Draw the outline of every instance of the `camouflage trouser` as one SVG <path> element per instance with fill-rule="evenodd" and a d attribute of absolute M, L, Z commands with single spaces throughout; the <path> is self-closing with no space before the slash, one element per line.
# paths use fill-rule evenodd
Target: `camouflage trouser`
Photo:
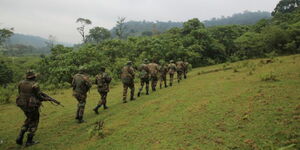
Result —
<path fill-rule="evenodd" d="M 127 96 L 127 91 L 129 87 L 131 91 L 130 94 L 130 98 L 133 99 L 134 97 L 134 90 L 135 92 L 134 82 L 133 82 L 129 84 L 123 83 L 123 101 L 126 102 Z"/>
<path fill-rule="evenodd" d="M 151 79 L 151 85 L 152 91 L 156 91 L 157 81 L 158 83 L 158 77 L 156 76 L 152 76 Z"/>
<path fill-rule="evenodd" d="M 21 108 L 23 111 L 26 117 L 26 119 L 23 125 L 21 130 L 25 132 L 27 131 L 30 133 L 28 134 L 34 135 L 34 134 L 37 130 L 39 122 L 40 113 L 39 112 L 39 108 L 37 107 L 33 108 Z"/>
<path fill-rule="evenodd" d="M 161 75 L 160 78 L 160 88 L 162 88 L 162 83 L 164 82 L 165 87 L 167 87 L 167 75 L 165 74 L 166 75 Z"/>
<path fill-rule="evenodd" d="M 170 84 L 169 82 L 170 86 L 172 86 L 174 77 L 174 74 L 170 74 L 172 73 L 168 74 L 170 75 Z"/>
<path fill-rule="evenodd" d="M 188 78 L 187 77 L 187 69 L 184 69 L 183 72 L 184 79 Z"/>
<path fill-rule="evenodd" d="M 178 83 L 182 80 L 182 77 L 183 71 L 179 70 L 181 71 L 177 71 L 177 75 Z"/>
<path fill-rule="evenodd" d="M 82 93 L 74 92 L 73 95 L 77 100 L 78 102 L 78 106 L 76 115 L 76 119 L 82 119 L 84 112 L 86 101 L 87 95 Z"/>
<path fill-rule="evenodd" d="M 143 89 L 145 83 L 146 85 L 146 93 L 149 93 L 149 78 L 142 78 L 140 79 L 141 85 L 141 87 L 139 89 L 139 93 L 141 93 Z"/>
<path fill-rule="evenodd" d="M 99 93 L 101 97 L 101 98 L 98 104 L 99 106 L 104 105 L 102 106 L 106 107 L 106 103 L 107 99 L 106 101 L 108 92 L 99 92 Z"/>

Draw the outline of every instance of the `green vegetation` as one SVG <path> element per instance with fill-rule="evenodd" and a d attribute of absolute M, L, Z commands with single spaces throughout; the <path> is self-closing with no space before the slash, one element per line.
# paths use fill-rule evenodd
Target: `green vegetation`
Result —
<path fill-rule="evenodd" d="M 239 66 L 239 72 L 233 73 L 232 69 L 227 70 L 223 69 L 224 64 L 194 69 L 189 74 L 188 79 L 173 87 L 159 90 L 149 96 L 144 95 L 135 101 L 126 104 L 122 104 L 122 87 L 119 83 L 111 89 L 108 98 L 108 110 L 100 110 L 100 115 L 95 115 L 92 109 L 97 103 L 99 96 L 95 86 L 88 95 L 85 117 L 88 123 L 77 124 L 74 118 L 77 101 L 72 96 L 71 89 L 61 90 L 55 93 L 47 92 L 52 96 L 62 102 L 66 107 L 56 107 L 46 102 L 42 108 L 40 125 L 36 137 L 41 143 L 29 148 L 32 149 L 115 149 L 241 149 L 245 150 L 256 149 L 276 149 L 290 147 L 289 150 L 295 150 L 300 148 L 300 132 L 299 123 L 300 107 L 299 103 L 300 81 L 300 54 L 284 57 L 278 57 L 276 62 L 265 64 L 260 63 L 268 59 L 247 60 L 235 63 L 227 63 L 226 67 Z M 17 149 L 18 147 L 14 142 L 19 128 L 23 122 L 24 116 L 20 109 L 13 104 L 0 105 L 0 128 L 6 130 L 0 130 L 1 139 L 0 149 Z M 261 75 L 272 71 L 276 72 L 279 82 L 267 82 L 261 81 Z M 249 77 L 248 72 L 251 65 L 256 65 L 255 72 Z M 199 75 L 200 71 L 207 72 Z"/>

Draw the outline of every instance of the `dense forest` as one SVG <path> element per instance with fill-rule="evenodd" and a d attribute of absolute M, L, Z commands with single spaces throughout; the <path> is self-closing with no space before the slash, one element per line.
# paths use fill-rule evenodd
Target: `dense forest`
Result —
<path fill-rule="evenodd" d="M 88 35 L 83 37 L 83 43 L 74 47 L 66 47 L 62 45 L 57 45 L 52 47 L 50 55 L 41 57 L 40 63 L 28 64 L 26 69 L 34 69 L 42 75 L 39 78 L 41 82 L 48 86 L 59 87 L 68 87 L 72 77 L 78 70 L 80 66 L 86 68 L 91 76 L 97 75 L 100 66 L 105 66 L 115 79 L 118 80 L 121 67 L 129 60 L 133 61 L 135 65 L 140 64 L 144 58 L 163 63 L 171 60 L 184 59 L 190 63 L 193 67 L 198 67 L 253 58 L 266 57 L 271 57 L 277 55 L 284 55 L 300 53 L 300 16 L 299 1 L 282 0 L 276 7 L 273 13 L 272 19 L 263 19 L 252 25 L 226 25 L 207 27 L 196 18 L 184 22 L 181 27 L 173 27 L 164 32 L 162 30 L 172 26 L 166 25 L 146 25 L 151 29 L 155 28 L 158 34 L 152 30 L 151 35 L 147 36 L 130 36 L 124 31 L 130 28 L 126 27 L 125 18 L 119 18 L 115 28 L 116 32 L 116 37 L 111 39 L 112 33 L 108 30 L 101 27 L 96 27 L 90 30 Z M 10 82 L 15 82 L 20 79 L 13 76 L 17 74 L 12 66 L 12 60 L 2 56 L 3 60 L 7 60 L 1 62 L 1 72 L 12 72 L 10 73 L 0 73 L 0 80 L 1 85 L 6 85 Z M 80 18 L 78 22 L 85 23 L 92 23 L 87 19 Z M 135 27 L 135 32 L 146 30 Z M 80 33 L 85 32 L 84 28 L 78 28 Z M 19 69 L 17 70 L 23 73 L 25 70 Z M 141 24 L 136 22 L 128 22 L 134 24 Z M 151 24 L 151 22 L 144 22 L 143 24 Z M 281 3 L 287 1 L 291 3 Z"/>

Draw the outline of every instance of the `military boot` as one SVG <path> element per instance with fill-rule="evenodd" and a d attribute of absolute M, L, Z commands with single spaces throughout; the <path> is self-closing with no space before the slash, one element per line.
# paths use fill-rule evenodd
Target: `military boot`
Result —
<path fill-rule="evenodd" d="M 82 116 L 80 116 L 78 120 L 79 125 L 80 123 L 84 123 L 86 121 L 84 121 Z"/>
<path fill-rule="evenodd" d="M 99 114 L 98 110 L 101 106 L 102 105 L 98 105 L 92 110 L 97 114 Z"/>
<path fill-rule="evenodd" d="M 25 129 L 22 129 L 19 134 L 16 140 L 16 142 L 18 145 L 22 145 L 23 143 L 23 138 L 26 131 Z"/>
<path fill-rule="evenodd" d="M 34 145 L 40 143 L 37 141 L 33 141 L 34 134 L 28 134 L 27 136 L 27 140 L 25 145 L 26 147 Z"/>
<path fill-rule="evenodd" d="M 109 107 L 106 106 L 106 104 L 103 104 L 104 108 L 103 106 L 104 110 L 105 110 L 109 108 Z"/>

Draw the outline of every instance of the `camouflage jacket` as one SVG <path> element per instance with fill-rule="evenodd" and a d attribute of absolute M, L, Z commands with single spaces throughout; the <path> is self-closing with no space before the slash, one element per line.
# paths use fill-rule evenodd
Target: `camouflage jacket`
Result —
<path fill-rule="evenodd" d="M 176 65 L 177 71 L 183 71 L 185 66 L 184 62 L 183 61 L 180 61 L 176 62 Z"/>
<path fill-rule="evenodd" d="M 145 78 L 149 78 L 150 76 L 150 70 L 148 66 L 149 65 L 143 64 L 141 64 L 138 69 L 139 69 L 140 73 L 139 77 L 145 79 Z"/>
<path fill-rule="evenodd" d="M 91 81 L 90 83 L 89 76 L 87 75 L 78 73 L 78 74 L 75 75 L 74 74 L 72 83 L 73 91 L 78 93 L 85 94 L 89 91 L 92 86 Z"/>
<path fill-rule="evenodd" d="M 33 107 L 40 107 L 43 100 L 40 89 L 38 83 L 32 80 L 26 80 L 28 79 L 21 81 L 18 85 L 18 92 L 19 94 L 16 100 L 16 102 L 17 106 L 22 107 L 26 109 L 27 108 L 29 109 Z"/>
<path fill-rule="evenodd" d="M 152 63 L 148 64 L 148 65 L 150 72 L 151 77 L 157 77 L 159 72 L 159 68 L 158 64 L 154 63 Z"/>
<path fill-rule="evenodd" d="M 161 76 L 166 76 L 168 72 L 168 66 L 167 65 L 164 65 L 160 66 L 160 67 L 159 71 Z"/>
<path fill-rule="evenodd" d="M 99 92 L 109 92 L 109 85 L 112 79 L 109 75 L 109 74 L 105 72 L 101 72 L 103 73 L 100 73 L 96 76 L 95 83 L 97 86 Z"/>
<path fill-rule="evenodd" d="M 121 78 L 123 83 L 128 84 L 130 84 L 134 82 L 135 75 L 134 68 L 130 66 L 124 66 L 122 69 Z"/>
<path fill-rule="evenodd" d="M 168 66 L 168 70 L 169 74 L 174 74 L 176 72 L 177 68 L 175 64 L 174 63 L 170 63 Z"/>

